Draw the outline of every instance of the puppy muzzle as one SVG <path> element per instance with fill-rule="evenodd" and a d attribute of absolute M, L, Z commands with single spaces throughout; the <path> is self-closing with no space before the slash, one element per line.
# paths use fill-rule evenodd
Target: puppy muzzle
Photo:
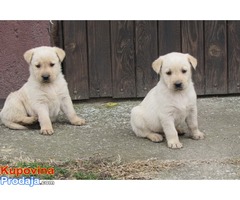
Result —
<path fill-rule="evenodd" d="M 179 81 L 178 81 L 174 83 L 174 89 L 177 90 L 183 90 L 183 83 Z"/>
<path fill-rule="evenodd" d="M 51 82 L 50 81 L 50 75 L 49 74 L 46 74 L 42 75 L 42 82 L 47 83 Z"/>

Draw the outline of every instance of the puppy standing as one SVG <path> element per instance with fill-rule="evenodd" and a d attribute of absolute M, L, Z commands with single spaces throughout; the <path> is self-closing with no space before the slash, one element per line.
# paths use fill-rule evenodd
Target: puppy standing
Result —
<path fill-rule="evenodd" d="M 196 99 L 196 95 L 191 77 L 191 66 L 195 69 L 197 65 L 197 60 L 189 54 L 185 54 L 173 52 L 160 57 L 152 63 L 152 67 L 160 76 L 160 82 L 151 90 L 140 104 L 132 109 L 131 114 L 131 123 L 133 130 L 137 136 L 147 138 L 154 142 L 159 142 L 163 140 L 163 137 L 159 134 L 164 132 L 168 143 L 168 147 L 173 148 L 181 148 L 182 146 L 179 140 L 177 129 L 182 123 L 186 122 L 191 133 L 190 133 L 193 139 L 203 139 L 204 135 L 198 128 Z"/>
<path fill-rule="evenodd" d="M 65 113 L 72 125 L 83 125 L 86 121 L 78 117 L 75 112 L 68 90 L 67 84 L 61 71 L 61 63 L 65 57 L 65 53 L 62 49 L 55 47 L 40 47 L 31 49 L 25 52 L 24 57 L 29 65 L 30 72 L 30 76 L 27 82 L 19 90 L 12 93 L 8 96 L 0 115 L 2 122 L 8 127 L 12 129 L 26 129 L 25 125 L 32 124 L 38 120 L 41 128 L 40 132 L 43 134 L 50 135 L 54 133 L 51 121 L 54 122 L 60 110 L 61 110 Z"/>

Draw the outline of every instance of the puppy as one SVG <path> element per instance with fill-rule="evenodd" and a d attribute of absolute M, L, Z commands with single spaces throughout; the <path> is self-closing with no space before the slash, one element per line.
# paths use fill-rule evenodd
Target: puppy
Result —
<path fill-rule="evenodd" d="M 139 105 L 133 108 L 131 112 L 131 125 L 133 130 L 137 136 L 147 138 L 154 142 L 160 142 L 164 139 L 159 133 L 165 133 L 168 147 L 173 148 L 181 148 L 184 146 L 179 141 L 177 129 L 182 123 L 186 122 L 193 139 L 203 139 L 204 135 L 198 128 L 196 99 L 196 95 L 191 77 L 191 66 L 195 69 L 197 65 L 197 60 L 189 54 L 185 54 L 174 52 L 161 56 L 153 62 L 152 66 L 156 73 L 160 74 L 160 80 L 156 86 L 152 89 L 150 91 Z"/>
<path fill-rule="evenodd" d="M 9 95 L 6 100 L 3 108 L 0 114 L 0 117 L 4 125 L 12 129 L 28 129 L 25 125 L 29 125 L 34 123 L 38 120 L 41 128 L 40 133 L 46 135 L 50 135 L 54 133 L 51 121 L 55 121 L 60 109 L 64 112 L 72 125 L 81 125 L 85 124 L 85 120 L 78 117 L 74 109 L 68 90 L 67 84 L 61 71 L 61 63 L 65 57 L 65 53 L 62 49 L 55 47 L 49 47 L 43 46 L 28 50 L 24 54 L 24 58 L 29 65 L 30 75 L 27 82 L 17 91 L 14 92 Z"/>

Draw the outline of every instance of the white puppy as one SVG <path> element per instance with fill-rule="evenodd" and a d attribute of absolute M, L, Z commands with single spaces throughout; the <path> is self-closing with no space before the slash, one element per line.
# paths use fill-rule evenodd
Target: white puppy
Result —
<path fill-rule="evenodd" d="M 65 53 L 62 49 L 55 47 L 44 47 L 33 48 L 25 52 L 24 57 L 28 64 L 29 64 L 30 76 L 27 82 L 19 90 L 12 93 L 8 96 L 0 115 L 2 122 L 8 127 L 12 129 L 26 129 L 26 125 L 32 124 L 38 120 L 41 128 L 40 133 L 49 135 L 54 133 L 51 122 L 55 121 L 60 109 L 65 113 L 72 125 L 81 125 L 85 123 L 85 120 L 78 117 L 75 112 L 68 90 L 67 84 L 61 71 L 61 63 L 65 57 Z"/>
<path fill-rule="evenodd" d="M 196 95 L 191 77 L 191 66 L 195 69 L 197 65 L 197 60 L 189 54 L 185 54 L 174 52 L 160 57 L 152 63 L 152 67 L 160 76 L 160 80 L 156 86 L 152 89 L 150 91 L 139 105 L 133 108 L 131 112 L 131 126 L 136 135 L 140 137 L 145 137 L 154 142 L 159 142 L 163 140 L 163 136 L 158 133 L 165 133 L 166 138 L 169 148 L 180 148 L 183 146 L 179 141 L 177 129 L 182 123 L 186 122 L 190 131 L 190 133 L 193 139 L 203 139 L 204 135 L 198 128 L 196 99 Z"/>

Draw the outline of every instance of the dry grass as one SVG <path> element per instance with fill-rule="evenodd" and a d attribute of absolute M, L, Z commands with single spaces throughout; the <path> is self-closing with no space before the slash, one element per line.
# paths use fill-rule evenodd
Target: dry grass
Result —
<path fill-rule="evenodd" d="M 215 163 L 224 164 L 229 164 L 233 165 L 240 166 L 240 160 L 238 159 L 207 160 L 185 160 L 177 161 L 162 161 L 154 159 L 144 160 L 146 161 L 123 162 L 120 157 L 116 158 L 102 158 L 96 155 L 96 156 L 90 158 L 84 159 L 80 159 L 72 161 L 63 162 L 52 160 L 47 161 L 49 162 L 43 162 L 40 160 L 35 160 L 28 158 L 17 158 L 13 160 L 9 160 L 0 157 L 0 166 L 19 167 L 23 168 L 26 167 L 31 168 L 35 168 L 39 166 L 46 168 L 54 168 L 55 174 L 53 175 L 37 175 L 38 178 L 43 179 L 66 180 L 73 180 L 77 179 L 86 180 L 150 180 L 155 178 L 161 172 L 166 172 L 169 170 L 173 170 L 177 168 L 184 167 L 191 165 L 198 165 Z"/>
<path fill-rule="evenodd" d="M 48 162 L 41 162 L 40 160 L 24 159 L 20 159 L 12 161 L 7 161 L 3 159 L 0 160 L 0 165 L 8 166 L 13 167 L 31 167 L 42 166 L 46 168 L 50 167 L 55 169 L 55 173 L 54 176 L 44 175 L 46 176 L 39 176 L 39 178 L 46 179 L 53 179 L 57 180 L 62 179 L 67 180 L 80 179 L 103 180 L 108 180 L 115 179 L 120 180 L 153 179 L 148 175 L 156 173 L 160 171 L 167 170 L 185 165 L 181 162 L 175 161 L 167 161 L 161 162 L 154 159 L 151 159 L 144 161 L 127 162 L 127 163 L 122 162 L 120 158 L 115 159 L 94 157 L 92 158 L 65 162 L 61 162 L 52 160 Z"/>

